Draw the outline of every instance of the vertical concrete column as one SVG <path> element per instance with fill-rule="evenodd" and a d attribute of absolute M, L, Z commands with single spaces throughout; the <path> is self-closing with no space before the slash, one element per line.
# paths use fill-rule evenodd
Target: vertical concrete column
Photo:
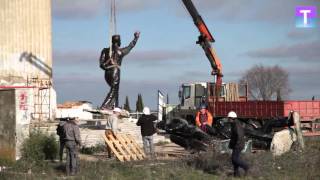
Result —
<path fill-rule="evenodd" d="M 51 74 L 44 71 L 41 67 L 48 68 L 45 70 L 51 70 L 52 66 L 52 49 L 51 26 L 51 0 L 1 0 L 0 5 L 0 78 L 14 76 L 19 77 L 25 80 L 29 77 L 51 78 Z M 23 53 L 30 53 L 36 57 L 37 62 L 31 63 L 25 60 L 19 59 Z"/>
<path fill-rule="evenodd" d="M 298 112 L 293 112 L 293 118 L 296 132 L 297 136 L 297 139 L 300 147 L 303 151 L 305 149 L 305 145 L 303 136 L 301 128 L 300 116 Z"/>

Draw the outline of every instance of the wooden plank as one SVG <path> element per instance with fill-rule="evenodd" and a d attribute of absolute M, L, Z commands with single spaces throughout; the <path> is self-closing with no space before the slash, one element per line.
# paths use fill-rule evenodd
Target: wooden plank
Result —
<path fill-rule="evenodd" d="M 125 135 L 125 134 L 113 134 L 103 135 L 104 141 L 105 139 L 106 144 L 116 156 L 118 160 L 122 162 L 126 161 L 130 161 L 131 159 L 136 160 L 142 160 L 146 157 L 143 151 L 140 147 L 135 141 L 133 137 L 129 134 Z"/>
<path fill-rule="evenodd" d="M 230 101 L 229 96 L 230 92 L 229 88 L 229 84 L 226 84 L 225 89 L 226 87 L 226 101 Z"/>
<path fill-rule="evenodd" d="M 127 134 L 127 136 L 131 142 L 135 147 L 138 151 L 139 153 L 143 155 L 143 157 L 147 157 L 146 156 L 143 151 L 140 147 L 135 141 L 131 135 L 129 134 Z"/>
<path fill-rule="evenodd" d="M 138 154 L 142 156 L 143 158 L 144 156 L 143 150 L 142 152 L 140 148 L 138 145 L 137 145 L 131 135 L 127 134 L 126 136 L 128 140 L 132 146 L 132 150 L 133 148 L 136 152 L 136 154 Z"/>
<path fill-rule="evenodd" d="M 134 153 L 135 154 L 136 154 L 139 160 L 143 160 L 144 159 L 142 154 L 140 154 L 136 147 L 132 144 L 131 140 L 126 136 L 128 135 L 123 134 L 122 137 L 125 141 L 130 147 L 130 148 Z"/>
<path fill-rule="evenodd" d="M 123 136 L 126 138 L 127 142 L 129 142 L 131 146 L 131 148 L 135 153 L 136 154 L 137 154 L 140 159 L 141 160 L 142 160 L 146 157 L 145 156 L 143 152 L 141 154 L 141 150 L 132 142 L 133 138 L 128 137 L 131 135 L 126 134 L 128 135 Z"/>
<path fill-rule="evenodd" d="M 128 148 L 132 154 L 133 154 L 138 158 L 136 159 L 142 160 L 144 159 L 142 155 L 138 152 L 134 146 L 130 141 L 125 134 L 122 134 L 121 138 L 122 138 L 125 143 L 127 144 Z"/>
<path fill-rule="evenodd" d="M 133 137 L 129 134 L 127 134 L 127 136 L 130 141 L 136 149 L 138 152 L 138 153 L 144 155 L 142 156 L 146 156 L 144 154 L 144 152 L 141 148 L 135 141 Z"/>
<path fill-rule="evenodd" d="M 119 134 L 115 134 L 116 139 L 118 139 L 122 146 L 126 151 L 129 157 L 130 156 L 133 160 L 137 160 L 137 156 L 131 152 L 130 148 L 129 147 L 126 142 L 125 142 L 121 136 L 123 135 Z"/>
<path fill-rule="evenodd" d="M 119 154 L 119 152 L 115 149 L 112 141 L 108 139 L 104 134 L 103 137 L 108 146 L 111 150 L 116 156 L 119 161 L 124 162 L 124 156 Z"/>
<path fill-rule="evenodd" d="M 239 101 L 239 84 L 236 84 L 236 101 Z"/>
<path fill-rule="evenodd" d="M 127 155 L 123 149 L 122 145 L 120 144 L 118 140 L 115 139 L 113 135 L 109 135 L 108 137 L 113 143 L 120 153 L 124 156 L 125 160 L 129 161 L 131 160 L 129 155 Z"/>

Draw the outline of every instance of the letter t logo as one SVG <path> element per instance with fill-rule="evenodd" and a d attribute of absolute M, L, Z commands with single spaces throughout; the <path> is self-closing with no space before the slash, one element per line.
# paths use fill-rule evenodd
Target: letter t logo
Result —
<path fill-rule="evenodd" d="M 303 28 L 308 28 L 315 27 L 316 25 L 316 16 L 317 18 L 316 6 L 297 6 L 296 9 L 296 27 Z"/>

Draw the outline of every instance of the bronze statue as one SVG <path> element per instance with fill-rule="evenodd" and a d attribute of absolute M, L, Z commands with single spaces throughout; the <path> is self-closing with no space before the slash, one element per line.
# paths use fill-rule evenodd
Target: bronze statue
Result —
<path fill-rule="evenodd" d="M 135 45 L 140 35 L 140 32 L 135 32 L 134 34 L 134 38 L 128 46 L 123 48 L 120 48 L 121 44 L 121 40 L 120 35 L 113 35 L 112 38 L 112 45 L 111 49 L 112 53 L 110 53 L 110 47 L 108 48 L 104 48 L 101 53 L 100 60 L 100 68 L 101 68 L 106 71 L 105 72 L 105 79 L 107 83 L 110 87 L 110 90 L 100 108 L 103 109 L 112 109 L 119 106 L 119 99 L 118 101 L 119 96 L 120 74 L 120 69 L 123 57 L 128 54 Z"/>

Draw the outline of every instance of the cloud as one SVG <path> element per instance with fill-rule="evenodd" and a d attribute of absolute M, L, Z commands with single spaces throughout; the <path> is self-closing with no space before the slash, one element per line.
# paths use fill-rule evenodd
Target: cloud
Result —
<path fill-rule="evenodd" d="M 77 50 L 75 51 L 70 51 L 66 52 L 58 51 L 54 51 L 53 56 L 54 61 L 55 65 L 62 65 L 64 66 L 68 64 L 85 64 L 92 63 L 93 61 L 98 64 L 98 60 L 100 56 L 100 51 L 92 50 Z"/>
<path fill-rule="evenodd" d="M 131 109 L 135 109 L 135 104 L 138 93 L 142 93 L 144 102 L 145 105 L 149 106 L 153 109 L 156 109 L 157 97 L 157 91 L 160 90 L 165 94 L 169 94 L 171 103 L 178 103 L 178 93 L 179 87 L 182 83 L 200 81 L 204 82 L 213 80 L 211 76 L 203 72 L 193 71 L 186 72 L 180 72 L 186 76 L 184 78 L 174 77 L 170 79 L 156 80 L 146 80 L 148 79 L 130 81 L 126 79 L 121 79 L 120 90 L 120 106 L 125 102 L 125 96 L 129 96 L 129 98 Z M 54 76 L 54 86 L 57 91 L 58 102 L 60 103 L 69 100 L 86 100 L 91 102 L 95 105 L 100 106 L 109 90 L 108 86 L 104 80 L 103 76 L 98 75 L 93 73 L 84 75 L 80 73 L 69 73 L 65 74 L 61 74 Z M 316 66 L 308 67 L 299 66 L 298 64 L 293 64 L 284 68 L 290 73 L 289 79 L 292 92 L 289 99 L 307 99 L 316 96 L 316 98 L 320 98 L 320 92 L 317 90 L 320 89 L 320 84 L 315 81 L 320 75 L 320 65 Z M 232 72 L 225 72 L 224 82 L 229 82 L 228 78 Z M 237 78 L 233 79 L 236 83 Z M 235 75 L 239 75 L 239 73 L 235 73 Z"/>
<path fill-rule="evenodd" d="M 124 58 L 131 60 L 135 60 L 128 62 L 137 64 L 142 63 L 145 65 L 148 64 L 161 63 L 162 61 L 175 60 L 179 60 L 190 59 L 196 55 L 190 51 L 182 50 L 175 50 L 159 49 L 154 50 L 134 51 Z M 65 52 L 59 51 L 54 51 L 53 56 L 54 64 L 60 66 L 64 66 L 70 64 L 84 65 L 93 64 L 95 65 L 98 64 L 98 60 L 100 57 L 100 50 L 76 50 L 72 51 Z"/>
<path fill-rule="evenodd" d="M 98 15 L 103 14 L 107 15 L 110 10 L 110 0 L 57 0 L 53 0 L 52 5 L 53 17 L 60 19 L 83 19 L 92 18 Z M 131 0 L 129 1 L 116 1 L 116 5 L 117 13 L 125 13 L 134 11 L 136 12 L 148 9 L 148 8 L 157 7 L 161 0 Z"/>
<path fill-rule="evenodd" d="M 212 15 L 207 18 L 221 19 L 225 21 L 240 21 L 244 20 L 249 21 L 285 22 L 294 21 L 294 10 L 296 5 L 320 5 L 320 1 L 316 0 L 311 1 L 289 0 L 280 0 L 282 1 L 274 0 L 243 0 L 239 1 L 229 0 L 203 0 L 199 1 L 193 1 L 200 13 L 208 13 Z M 53 17 L 60 19 L 85 19 L 94 17 L 101 14 L 108 15 L 110 4 L 109 6 L 110 0 L 53 0 L 52 5 Z M 117 1 L 117 13 L 128 13 L 144 11 L 150 9 L 171 9 L 173 13 L 180 15 L 178 16 L 188 17 L 182 2 L 178 1 L 170 1 L 165 3 L 159 0 L 129 0 L 125 1 Z"/>
<path fill-rule="evenodd" d="M 297 28 L 294 30 L 289 32 L 287 35 L 288 38 L 296 40 L 304 40 L 314 38 L 318 38 L 320 41 L 320 34 L 318 29 L 314 28 L 315 29 L 311 28 L 307 29 L 303 28 Z"/>
<path fill-rule="evenodd" d="M 117 3 L 117 7 L 118 7 L 120 12 L 132 12 L 132 11 L 136 12 L 144 10 L 151 8 L 154 8 L 159 6 L 161 1 L 159 0 L 131 0 L 129 1 L 116 1 Z"/>
<path fill-rule="evenodd" d="M 106 5 L 103 0 L 53 0 L 52 3 L 52 11 L 53 15 L 55 18 L 64 19 L 72 19 L 91 18 L 97 15 L 102 12 L 102 7 L 106 7 Z"/>
<path fill-rule="evenodd" d="M 81 82 L 81 84 L 90 84 L 99 82 L 104 82 L 103 77 L 104 76 L 97 76 L 99 75 L 93 73 L 91 74 L 87 74 L 86 72 L 85 76 L 83 73 L 69 73 L 65 74 L 58 74 L 54 76 L 54 79 L 56 83 L 61 84 L 65 84 Z"/>
<path fill-rule="evenodd" d="M 280 0 L 282 1 L 274 0 L 243 0 L 239 1 L 231 0 L 202 0 L 193 2 L 201 14 L 206 13 L 211 15 L 206 17 L 205 19 L 210 18 L 217 20 L 221 20 L 229 22 L 239 22 L 247 21 L 275 23 L 294 22 L 294 11 L 296 6 L 301 5 L 320 5 L 320 1 L 316 0 L 311 1 L 291 0 Z M 176 7 L 179 16 L 183 15 L 185 17 L 187 13 L 182 13 L 181 7 Z"/>
<path fill-rule="evenodd" d="M 159 61 L 177 59 L 188 59 L 194 57 L 193 53 L 191 51 L 179 50 L 167 50 L 161 49 L 163 50 L 158 49 L 160 50 L 155 50 L 141 51 L 133 52 L 131 56 L 130 54 L 130 59 L 134 59 L 142 61 Z"/>
<path fill-rule="evenodd" d="M 319 78 L 320 74 L 320 65 L 316 65 L 311 67 L 299 66 L 293 66 L 295 65 L 288 67 L 284 68 L 289 72 L 289 76 L 290 86 L 292 90 L 292 92 L 290 95 L 291 99 L 303 99 L 301 100 L 311 99 L 313 95 L 314 97 L 315 95 L 316 99 L 320 99 L 320 90 L 319 92 L 320 87 L 320 83 L 317 83 L 317 79 Z"/>
<path fill-rule="evenodd" d="M 320 46 L 320 41 L 315 40 L 317 41 L 301 42 L 290 45 L 285 44 L 277 47 L 268 48 L 255 50 L 250 51 L 245 54 L 249 56 L 249 57 L 254 58 L 296 58 L 305 62 L 320 62 L 320 50 L 319 52 Z"/>
<path fill-rule="evenodd" d="M 86 100 L 92 102 L 95 106 L 100 106 L 109 91 L 109 87 L 104 80 L 102 76 L 100 77 L 93 75 L 85 76 L 78 74 L 71 73 L 64 76 L 54 76 L 54 86 L 57 92 L 58 102 L 61 103 L 65 101 L 74 100 L 76 101 L 81 100 Z M 172 102 L 176 103 L 178 99 L 177 95 L 178 95 L 179 84 L 174 81 L 169 81 L 165 80 L 161 81 L 152 81 L 144 80 L 130 81 L 123 79 L 120 84 L 120 96 L 119 101 L 122 106 L 125 100 L 125 96 L 129 96 L 130 103 L 131 109 L 135 109 L 135 104 L 138 93 L 142 93 L 144 104 L 152 108 L 152 109 L 156 109 L 157 105 L 157 93 L 159 89 L 165 94 L 169 93 Z"/>

